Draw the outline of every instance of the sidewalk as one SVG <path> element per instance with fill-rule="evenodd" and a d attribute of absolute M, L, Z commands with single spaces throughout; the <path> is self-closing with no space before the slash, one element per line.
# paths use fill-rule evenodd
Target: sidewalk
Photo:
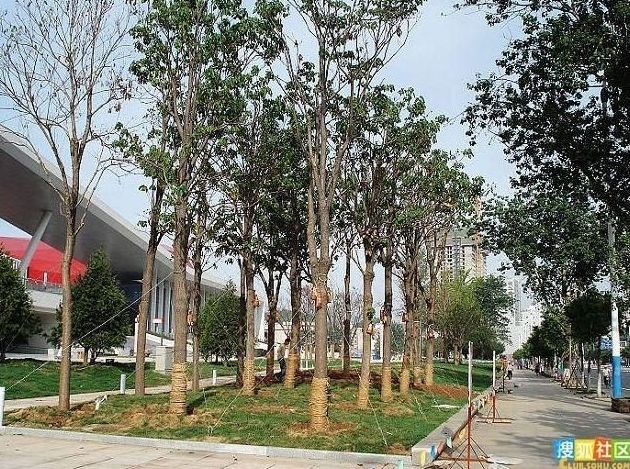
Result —
<path fill-rule="evenodd" d="M 548 378 L 538 377 L 532 372 L 527 370 L 514 370 L 514 381 L 517 387 L 512 394 L 498 393 L 497 398 L 497 410 L 500 417 L 514 419 L 511 424 L 499 423 L 491 424 L 475 421 L 473 425 L 472 437 L 486 453 L 497 456 L 522 459 L 524 463 L 512 467 L 533 468 L 557 468 L 558 464 L 552 454 L 552 440 L 566 436 L 593 438 L 599 436 L 614 438 L 630 437 L 630 426 L 628 422 L 628 415 L 610 412 L 610 399 L 599 399 L 583 397 L 574 394 Z M 487 406 L 484 411 L 491 411 L 491 406 Z"/>
<path fill-rule="evenodd" d="M 215 453 L 204 451 L 189 451 L 161 449 L 118 444 L 68 440 L 22 435 L 0 435 L 0 459 L 2 469 L 66 469 L 70 468 L 113 469 L 132 468 L 136 469 L 157 468 L 215 469 L 223 468 L 238 469 L 320 469 L 382 468 L 395 469 L 395 465 L 391 464 L 384 465 L 360 464 L 315 460 L 257 456 L 226 453 Z"/>
<path fill-rule="evenodd" d="M 49 406 L 58 406 L 58 395 L 50 396 L 21 399 L 5 400 L 5 411 L 12 411 L 30 407 Z M 105 395 L 118 395 L 120 390 L 115 390 L 78 394 L 72 394 L 70 398 L 70 402 L 72 406 L 83 403 L 94 401 L 97 397 Z M 158 394 L 170 392 L 171 385 L 162 385 L 164 386 L 150 387 L 145 389 L 145 394 Z M 235 381 L 235 376 L 217 377 L 217 386 L 231 383 Z M 200 388 L 212 387 L 212 378 L 200 379 Z M 126 395 L 131 395 L 135 394 L 135 389 L 126 389 Z M 188 390 L 192 387 L 189 381 Z"/>

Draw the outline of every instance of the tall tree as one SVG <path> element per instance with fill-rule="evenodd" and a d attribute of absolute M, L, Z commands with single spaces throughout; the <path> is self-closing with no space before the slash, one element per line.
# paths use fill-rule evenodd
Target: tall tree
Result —
<path fill-rule="evenodd" d="M 165 235 L 171 227 L 169 216 L 164 207 L 167 182 L 172 175 L 171 169 L 166 162 L 170 161 L 169 151 L 172 147 L 171 132 L 168 115 L 163 113 L 158 108 L 147 114 L 147 118 L 150 124 L 155 120 L 159 121 L 159 126 L 151 127 L 144 138 L 126 128 L 122 124 L 118 124 L 119 136 L 114 145 L 122 155 L 124 163 L 128 163 L 141 171 L 145 177 L 150 178 L 151 184 L 143 184 L 138 188 L 150 197 L 148 220 L 140 220 L 139 225 L 143 228 L 149 228 L 145 265 L 143 271 L 141 294 L 137 319 L 137 341 L 135 345 L 136 362 L 134 386 L 136 395 L 145 395 L 145 365 L 146 337 L 153 286 L 155 259 L 159 245 Z"/>
<path fill-rule="evenodd" d="M 313 295 L 316 307 L 315 334 L 315 370 L 311 386 L 310 407 L 310 425 L 314 431 L 324 431 L 328 426 L 327 330 L 328 276 L 331 265 L 331 211 L 342 164 L 355 133 L 355 117 L 363 106 L 375 76 L 387 63 L 399 48 L 395 41 L 403 44 L 421 1 L 380 0 L 320 2 L 309 0 L 290 0 L 290 4 L 305 23 L 315 42 L 315 57 L 312 62 L 305 61 L 297 48 L 294 55 L 287 49 L 284 57 L 289 76 L 289 96 L 294 102 L 297 114 L 302 116 L 306 125 L 303 133 L 304 151 L 309 165 L 310 183 L 308 194 L 308 210 L 307 241 L 310 266 L 314 284 Z"/>
<path fill-rule="evenodd" d="M 0 57 L 0 94 L 13 103 L 13 110 L 27 127 L 32 125 L 44 138 L 47 152 L 53 159 L 61 181 L 59 185 L 50 178 L 49 183 L 59 196 L 60 210 L 65 220 L 66 235 L 62 261 L 62 352 L 59 381 L 59 408 L 68 411 L 70 404 L 70 374 L 71 316 L 72 305 L 70 267 L 78 233 L 83 225 L 86 208 L 105 167 L 110 160 L 102 145 L 108 140 L 114 124 L 106 118 L 108 112 L 118 110 L 120 102 L 129 95 L 130 88 L 124 68 L 126 55 L 124 40 L 127 34 L 129 15 L 126 7 L 112 0 L 53 0 L 45 2 L 18 0 L 11 15 L 3 17 L 0 24 L 0 38 L 2 50 Z M 48 174 L 50 166 L 40 158 L 40 163 Z"/>
<path fill-rule="evenodd" d="M 170 411 L 181 414 L 186 412 L 186 359 L 187 315 L 189 307 L 186 273 L 191 226 L 190 199 L 196 185 L 208 172 L 209 156 L 218 144 L 222 144 L 226 129 L 232 123 L 238 121 L 244 109 L 241 90 L 244 76 L 243 61 L 249 61 L 257 51 L 269 59 L 267 51 L 261 51 L 260 46 L 266 46 L 264 30 L 278 29 L 277 17 L 282 9 L 280 2 L 260 0 L 255 3 L 256 15 L 250 15 L 239 0 L 214 1 L 160 0 L 142 3 L 146 10 L 132 31 L 136 47 L 141 56 L 134 64 L 134 73 L 145 83 L 165 97 L 164 110 L 172 120 L 177 145 L 174 151 L 170 166 L 174 168 L 174 176 L 170 183 L 171 203 L 174 208 L 173 276 L 175 301 L 174 308 L 175 338 Z"/>
<path fill-rule="evenodd" d="M 357 402 L 359 408 L 366 409 L 368 405 L 368 397 L 370 382 L 370 363 L 372 347 L 371 340 L 375 315 L 373 296 L 374 268 L 383 247 L 385 235 L 383 230 L 388 203 L 392 201 L 388 191 L 392 188 L 391 178 L 395 176 L 394 154 L 392 142 L 396 137 L 397 125 L 401 119 L 400 114 L 405 102 L 397 101 L 391 96 L 394 91 L 393 87 L 383 85 L 374 88 L 369 95 L 368 103 L 361 115 L 357 117 L 357 134 L 350 148 L 346 164 L 349 168 L 341 184 L 347 186 L 345 190 L 346 215 L 352 222 L 358 237 L 361 241 L 364 263 L 356 261 L 363 277 L 363 343 L 362 362 Z"/>
<path fill-rule="evenodd" d="M 7 351 L 12 345 L 20 343 L 41 330 L 39 318 L 32 312 L 32 301 L 28 294 L 27 290 L 18 270 L 14 268 L 13 261 L 0 244 L 0 363 L 5 360 Z"/>

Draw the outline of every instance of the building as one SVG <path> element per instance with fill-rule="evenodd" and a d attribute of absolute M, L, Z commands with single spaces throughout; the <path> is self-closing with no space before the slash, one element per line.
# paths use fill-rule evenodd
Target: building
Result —
<path fill-rule="evenodd" d="M 506 290 L 513 302 L 510 311 L 508 330 L 509 330 L 511 345 L 515 350 L 521 346 L 526 340 L 523 331 L 523 294 L 521 280 L 517 278 L 506 279 Z"/>
<path fill-rule="evenodd" d="M 56 191 L 63 187 L 58 168 L 32 152 L 30 144 L 6 128 L 0 125 L 0 217 L 22 231 L 31 235 L 30 239 L 5 239 L 11 245 L 11 254 L 27 282 L 35 310 L 42 320 L 45 333 L 56 321 L 55 312 L 61 301 L 59 268 L 54 265 L 59 260 L 65 245 L 65 220 L 59 211 L 59 197 Z M 77 238 L 73 263 L 76 275 L 80 273 L 87 263 L 92 252 L 101 248 L 108 254 L 112 267 L 127 294 L 133 308 L 137 308 L 141 292 L 141 282 L 146 256 L 147 236 L 93 195 L 90 200 L 84 198 L 78 208 L 78 218 L 84 222 Z M 155 336 L 172 337 L 173 329 L 173 293 L 171 252 L 164 246 L 160 246 L 156 258 L 154 278 L 152 284 L 148 330 L 154 335 L 148 338 L 149 345 L 156 343 Z M 218 292 L 224 288 L 225 283 L 204 273 L 202 280 L 202 291 L 203 301 L 210 293 Z M 35 352 L 47 346 L 43 337 L 39 336 L 31 339 L 28 345 Z M 192 268 L 188 273 L 192 280 Z"/>
<path fill-rule="evenodd" d="M 485 274 L 485 253 L 481 245 L 482 243 L 481 236 L 477 234 L 469 235 L 467 230 L 459 228 L 450 231 L 446 240 L 444 256 L 443 271 L 448 271 L 454 276 L 460 273 L 465 273 L 471 277 L 483 277 Z"/>

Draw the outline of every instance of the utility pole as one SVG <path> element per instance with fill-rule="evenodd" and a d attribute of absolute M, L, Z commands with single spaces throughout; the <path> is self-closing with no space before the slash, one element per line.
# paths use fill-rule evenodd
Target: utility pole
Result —
<path fill-rule="evenodd" d="M 611 329 L 612 345 L 612 390 L 611 397 L 617 399 L 622 397 L 621 370 L 620 336 L 619 327 L 618 310 L 616 300 L 616 286 L 614 270 L 614 259 L 615 229 L 612 217 L 608 223 L 608 241 L 610 252 L 609 280 L 610 286 L 611 308 L 611 321 L 612 325 Z"/>
<path fill-rule="evenodd" d="M 615 228 L 612 213 L 609 215 L 608 228 L 609 266 L 609 276 L 611 303 L 611 327 L 612 349 L 612 355 L 611 398 L 618 399 L 622 397 L 620 340 L 618 310 L 616 302 L 616 283 L 614 266 L 615 258 Z M 604 79 L 600 97 L 601 97 L 603 118 L 608 130 L 608 116 L 607 112 L 608 94 L 606 79 Z"/>

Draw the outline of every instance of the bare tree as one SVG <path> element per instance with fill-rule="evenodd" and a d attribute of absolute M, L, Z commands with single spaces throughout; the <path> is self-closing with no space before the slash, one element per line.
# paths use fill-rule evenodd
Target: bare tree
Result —
<path fill-rule="evenodd" d="M 43 136 L 49 153 L 56 164 L 61 184 L 53 183 L 49 166 L 40 158 L 40 163 L 49 176 L 49 182 L 59 196 L 61 213 L 66 221 L 66 237 L 62 263 L 62 352 L 59 387 L 59 407 L 63 410 L 69 409 L 70 384 L 71 310 L 70 269 L 77 235 L 83 224 L 87 206 L 108 160 L 103 145 L 113 132 L 113 126 L 104 125 L 103 115 L 118 108 L 120 101 L 128 96 L 131 88 L 125 78 L 124 66 L 126 61 L 124 42 L 128 29 L 129 16 L 126 6 L 119 5 L 113 0 L 50 0 L 46 2 L 23 0 L 17 0 L 13 12 L 0 20 L 1 53 L 0 58 L 0 94 L 12 102 L 11 111 L 17 113 L 25 127 L 35 127 Z M 96 164 L 85 166 L 86 156 Z"/>

